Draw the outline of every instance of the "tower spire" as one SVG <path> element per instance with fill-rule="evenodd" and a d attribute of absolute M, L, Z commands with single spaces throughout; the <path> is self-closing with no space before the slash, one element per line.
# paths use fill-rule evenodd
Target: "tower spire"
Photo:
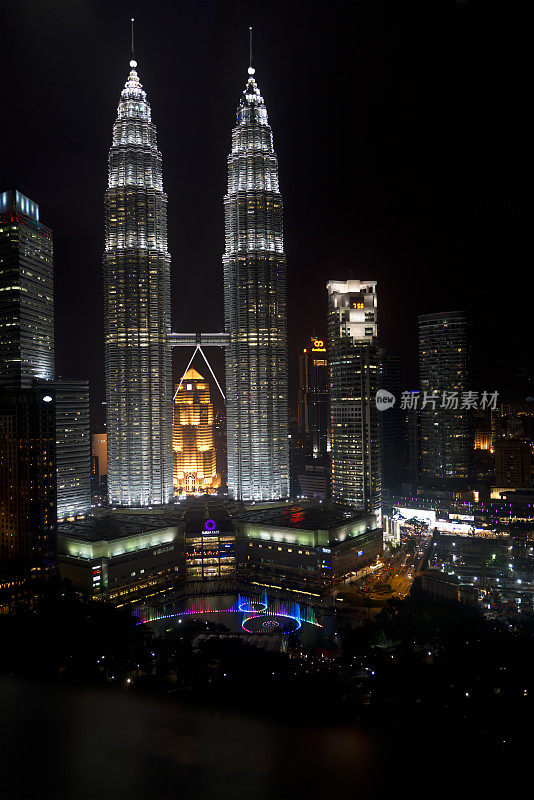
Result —
<path fill-rule="evenodd" d="M 253 53 L 252 26 L 249 26 L 249 66 L 248 71 L 249 75 L 254 75 L 255 71 L 252 65 Z"/>
<path fill-rule="evenodd" d="M 134 18 L 131 18 L 131 59 L 135 61 L 134 44 Z"/>

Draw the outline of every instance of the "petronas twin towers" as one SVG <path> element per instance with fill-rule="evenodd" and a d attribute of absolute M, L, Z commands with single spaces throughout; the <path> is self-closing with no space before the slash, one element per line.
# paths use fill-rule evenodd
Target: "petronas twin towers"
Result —
<path fill-rule="evenodd" d="M 143 506 L 168 503 L 172 497 L 172 421 L 170 319 L 170 256 L 167 249 L 167 201 L 162 182 L 162 161 L 147 99 L 132 59 L 131 70 L 121 94 L 109 157 L 109 181 L 105 198 L 106 246 L 104 257 L 107 426 L 108 436 L 108 491 L 110 504 L 121 506 Z M 248 80 L 239 105 L 228 163 L 228 190 L 225 199 L 224 307 L 225 319 L 229 496 L 239 500 L 270 500 L 289 496 L 287 337 L 286 330 L 286 272 L 283 245 L 282 199 L 278 188 L 278 169 L 266 108 L 250 66 Z"/>

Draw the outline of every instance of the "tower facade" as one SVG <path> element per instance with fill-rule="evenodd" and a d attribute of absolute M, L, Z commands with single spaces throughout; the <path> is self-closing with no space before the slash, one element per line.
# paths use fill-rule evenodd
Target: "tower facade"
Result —
<path fill-rule="evenodd" d="M 377 307 L 376 281 L 349 280 L 328 282 L 328 358 L 330 374 L 330 397 L 332 480 L 332 498 L 338 502 L 375 513 L 379 522 L 381 515 L 381 480 L 379 420 L 375 400 L 378 384 Z"/>
<path fill-rule="evenodd" d="M 170 256 L 167 249 L 167 198 L 163 191 L 161 153 L 157 150 L 156 129 L 151 120 L 151 109 L 136 70 L 137 63 L 132 59 L 129 76 L 121 93 L 109 157 L 109 180 L 105 197 L 106 245 L 104 257 L 107 427 L 108 437 L 108 494 L 110 503 L 125 506 L 139 506 L 168 503 L 172 496 L 171 356 L 167 338 L 170 331 Z"/>
<path fill-rule="evenodd" d="M 237 111 L 237 124 L 232 133 L 232 147 L 228 160 L 228 190 L 224 199 L 225 219 L 224 287 L 226 332 L 229 340 L 226 349 L 228 488 L 230 498 L 248 500 L 268 500 L 289 496 L 288 399 L 286 265 L 283 247 L 283 206 L 278 181 L 278 166 L 265 105 L 254 77 L 254 69 L 250 66 L 248 80 Z"/>
<path fill-rule="evenodd" d="M 15 189 L 0 193 L 0 386 L 11 388 L 31 388 L 35 379 L 52 379 L 54 375 L 54 308 L 53 285 L 53 248 L 52 231 L 39 221 L 39 206 Z"/>
<path fill-rule="evenodd" d="M 329 377 L 325 343 L 313 336 L 308 345 L 299 356 L 298 413 L 298 427 L 304 439 L 305 458 L 320 461 L 326 461 L 327 454 L 330 450 L 330 433 L 328 419 L 328 397 Z"/>
<path fill-rule="evenodd" d="M 181 385 L 174 397 L 173 410 L 173 471 L 174 491 L 178 494 L 184 493 L 188 494 L 200 492 L 209 493 L 220 486 L 220 480 L 216 470 L 216 453 L 214 445 L 213 430 L 214 417 L 208 382 L 195 369 L 191 368 L 185 374 Z"/>

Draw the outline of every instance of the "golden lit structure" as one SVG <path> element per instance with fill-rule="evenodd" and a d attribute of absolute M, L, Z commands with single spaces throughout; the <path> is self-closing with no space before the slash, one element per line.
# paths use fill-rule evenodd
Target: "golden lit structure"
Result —
<path fill-rule="evenodd" d="M 184 376 L 180 385 L 175 394 L 173 406 L 173 481 L 175 494 L 209 493 L 220 487 L 220 477 L 216 471 L 216 455 L 213 438 L 213 406 L 211 402 L 209 384 L 195 369 L 190 368 Z"/>

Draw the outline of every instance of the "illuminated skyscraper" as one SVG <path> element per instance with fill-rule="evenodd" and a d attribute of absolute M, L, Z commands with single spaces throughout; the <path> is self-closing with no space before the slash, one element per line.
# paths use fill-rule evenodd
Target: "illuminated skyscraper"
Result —
<path fill-rule="evenodd" d="M 298 387 L 298 431 L 292 431 L 291 439 L 290 460 L 292 471 L 292 494 L 326 498 L 329 487 L 330 435 L 329 412 L 329 374 L 325 343 L 314 336 L 299 356 Z"/>
<path fill-rule="evenodd" d="M 299 356 L 298 413 L 298 427 L 304 438 L 305 450 L 305 456 L 307 460 L 312 459 L 325 462 L 327 454 L 330 450 L 330 435 L 328 415 L 328 388 L 329 384 L 328 365 L 326 357 L 326 348 L 323 341 L 315 337 L 311 337 L 310 343 Z"/>
<path fill-rule="evenodd" d="M 213 437 L 213 406 L 211 402 L 209 384 L 195 369 L 191 368 L 186 372 L 179 390 L 175 394 L 173 406 L 173 473 L 174 489 L 177 494 L 203 492 L 209 493 L 220 486 L 220 479 L 216 472 L 216 455 Z"/>
<path fill-rule="evenodd" d="M 331 280 L 328 284 L 328 356 L 330 379 L 331 452 L 332 460 L 332 496 L 337 502 L 357 507 L 376 514 L 379 521 L 381 513 L 381 480 L 379 424 L 375 398 L 378 387 L 377 304 L 376 281 L 349 280 L 345 282 Z"/>
<path fill-rule="evenodd" d="M 91 505 L 91 458 L 89 408 L 89 382 L 85 380 L 66 380 L 61 378 L 53 381 L 37 382 L 44 392 L 52 390 L 55 400 L 56 431 L 57 501 L 57 509 L 58 521 L 72 520 L 86 515 Z"/>
<path fill-rule="evenodd" d="M 105 197 L 106 247 L 104 258 L 107 422 L 108 442 L 108 495 L 111 503 L 126 506 L 138 506 L 167 503 L 172 497 L 171 357 L 167 337 L 170 332 L 170 258 L 167 248 L 167 199 L 162 186 L 162 157 L 157 148 L 155 127 L 151 120 L 151 110 L 132 60 L 130 73 L 120 98 L 109 157 L 109 182 Z"/>
<path fill-rule="evenodd" d="M 52 379 L 54 372 L 54 308 L 53 285 L 53 248 L 52 231 L 39 221 L 39 206 L 15 189 L 0 193 L 0 385 L 12 388 L 31 388 L 35 378 Z"/>
<path fill-rule="evenodd" d="M 228 479 L 229 495 L 235 499 L 268 500 L 289 495 L 288 413 L 288 381 L 286 315 L 286 267 L 283 243 L 282 197 L 279 191 L 277 161 L 265 105 L 254 77 L 254 69 L 250 66 L 248 80 L 237 111 L 237 124 L 232 133 L 232 148 L 228 160 L 228 191 L 224 199 L 225 219 L 224 288 L 225 302 L 225 324 L 228 341 L 226 348 Z"/>

